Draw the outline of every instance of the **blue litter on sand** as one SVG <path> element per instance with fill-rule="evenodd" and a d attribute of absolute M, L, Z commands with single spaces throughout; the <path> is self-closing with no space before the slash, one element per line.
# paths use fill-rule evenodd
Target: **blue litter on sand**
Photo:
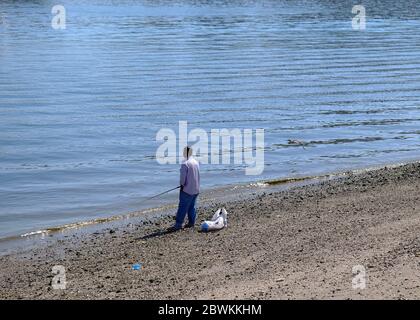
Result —
<path fill-rule="evenodd" d="M 142 265 L 140 264 L 135 264 L 132 266 L 132 270 L 140 270 Z"/>
<path fill-rule="evenodd" d="M 207 232 L 209 228 L 208 224 L 207 223 L 203 223 L 201 227 L 202 229 L 202 231 Z"/>

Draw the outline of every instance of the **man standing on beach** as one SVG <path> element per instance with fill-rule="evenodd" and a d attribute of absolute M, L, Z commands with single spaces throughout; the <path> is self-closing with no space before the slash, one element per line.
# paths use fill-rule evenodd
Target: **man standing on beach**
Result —
<path fill-rule="evenodd" d="M 196 219 L 196 211 L 195 206 L 197 197 L 198 197 L 200 185 L 200 176 L 199 163 L 192 156 L 192 148 L 188 147 L 184 147 L 183 154 L 185 160 L 182 164 L 180 170 L 180 184 L 181 190 L 180 190 L 178 210 L 176 216 L 176 222 L 173 228 L 175 230 L 181 229 L 186 215 L 188 214 L 188 224 L 184 227 L 194 227 Z"/>

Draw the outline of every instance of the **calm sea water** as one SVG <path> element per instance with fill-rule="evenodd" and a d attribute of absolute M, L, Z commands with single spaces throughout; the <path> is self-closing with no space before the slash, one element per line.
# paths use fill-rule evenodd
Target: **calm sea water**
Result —
<path fill-rule="evenodd" d="M 273 178 L 308 175 L 420 158 L 420 1 L 362 1 L 367 11 L 366 31 L 354 31 L 351 26 L 353 1 L 179 1 L 152 1 L 60 0 L 67 10 L 67 30 L 51 29 L 51 8 L 57 1 L 16 1 L 2 0 L 0 4 L 0 238 L 46 227 L 102 217 L 138 209 L 143 198 L 178 185 L 178 165 L 159 166 L 154 158 L 159 143 L 154 140 L 157 130 L 167 127 L 177 129 L 179 120 L 187 120 L 190 128 L 265 128 L 265 172 L 259 176 L 245 176 L 243 167 L 236 165 L 202 166 L 203 188 Z M 305 148 L 288 145 L 288 139 L 299 139 L 308 143 Z"/>

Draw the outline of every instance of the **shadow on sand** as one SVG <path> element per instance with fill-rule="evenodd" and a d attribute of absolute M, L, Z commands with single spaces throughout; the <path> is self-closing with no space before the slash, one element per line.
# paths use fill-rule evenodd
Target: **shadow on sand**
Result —
<path fill-rule="evenodd" d="M 195 230 L 200 233 L 202 232 L 199 228 L 198 230 L 193 227 L 185 227 L 181 229 L 175 229 L 171 227 L 166 229 L 157 231 L 143 236 L 135 239 L 136 240 L 146 240 L 148 239 L 166 235 L 169 234 L 181 231 L 190 230 Z"/>
<path fill-rule="evenodd" d="M 144 240 L 161 236 L 177 232 L 178 230 L 171 228 L 166 228 L 168 229 L 160 230 L 159 230 L 155 232 L 148 234 L 145 235 L 136 239 L 137 240 Z"/>

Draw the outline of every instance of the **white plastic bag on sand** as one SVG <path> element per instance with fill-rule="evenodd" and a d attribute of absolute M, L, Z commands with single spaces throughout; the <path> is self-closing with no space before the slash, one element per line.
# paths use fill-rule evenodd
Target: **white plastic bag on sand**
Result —
<path fill-rule="evenodd" d="M 219 230 L 225 227 L 227 227 L 227 212 L 225 208 L 219 208 L 215 213 L 212 218 L 211 220 L 205 221 L 201 224 L 201 231 L 207 232 L 210 231 Z"/>

